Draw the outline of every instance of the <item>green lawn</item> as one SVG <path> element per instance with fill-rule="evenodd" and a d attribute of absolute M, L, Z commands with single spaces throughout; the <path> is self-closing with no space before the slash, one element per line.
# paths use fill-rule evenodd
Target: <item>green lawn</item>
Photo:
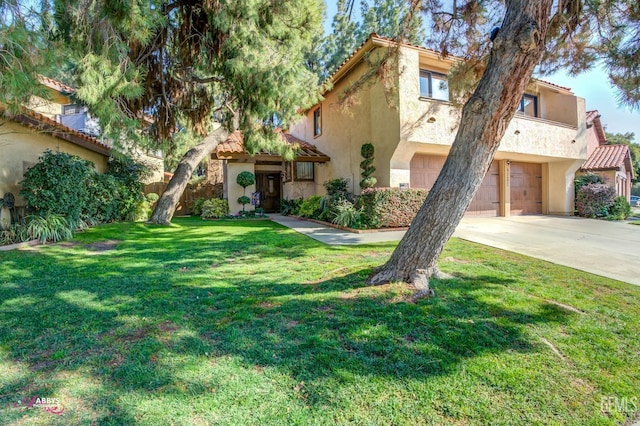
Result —
<path fill-rule="evenodd" d="M 74 242 L 0 254 L 0 424 L 298 425 L 323 424 L 436 424 L 593 425 L 622 424 L 640 410 L 640 288 L 479 245 L 452 239 L 441 258 L 441 268 L 456 278 L 432 283 L 437 297 L 412 303 L 409 289 L 404 285 L 365 286 L 367 275 L 390 256 L 394 243 L 354 247 L 328 247 L 268 221 L 205 221 L 180 218 L 167 228 L 128 223 L 97 227 L 78 235 Z M 18 402 L 36 397 L 59 398 L 65 409 L 61 417 Z"/>

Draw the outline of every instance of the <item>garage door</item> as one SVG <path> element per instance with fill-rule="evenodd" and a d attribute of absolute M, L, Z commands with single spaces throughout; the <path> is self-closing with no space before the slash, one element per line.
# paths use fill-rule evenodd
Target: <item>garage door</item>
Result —
<path fill-rule="evenodd" d="M 499 170 L 497 162 L 493 161 L 479 189 L 471 203 L 466 215 L 471 216 L 498 216 L 499 212 Z M 410 165 L 410 183 L 412 188 L 420 188 L 431 189 L 437 178 L 447 157 L 417 154 L 412 159 Z"/>
<path fill-rule="evenodd" d="M 511 187 L 510 193 L 511 203 L 511 215 L 542 214 L 542 169 L 541 164 L 525 163 L 512 162 L 510 167 Z"/>

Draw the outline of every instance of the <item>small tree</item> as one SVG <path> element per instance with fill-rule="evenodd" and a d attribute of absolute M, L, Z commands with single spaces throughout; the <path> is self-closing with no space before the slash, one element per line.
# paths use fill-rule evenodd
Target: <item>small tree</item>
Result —
<path fill-rule="evenodd" d="M 245 205 L 251 202 L 250 198 L 246 196 L 246 188 L 251 185 L 255 184 L 255 177 L 253 173 L 246 171 L 242 171 L 244 172 L 239 173 L 236 180 L 237 184 L 243 187 L 243 196 L 239 197 L 237 201 L 243 206 L 242 212 L 245 212 Z"/>
<path fill-rule="evenodd" d="M 374 157 L 374 146 L 370 143 L 364 143 L 361 148 L 361 155 L 364 159 L 360 164 L 362 180 L 360 182 L 360 188 L 363 190 L 368 188 L 372 188 L 377 183 L 377 179 L 372 175 L 376 169 L 373 165 Z"/>

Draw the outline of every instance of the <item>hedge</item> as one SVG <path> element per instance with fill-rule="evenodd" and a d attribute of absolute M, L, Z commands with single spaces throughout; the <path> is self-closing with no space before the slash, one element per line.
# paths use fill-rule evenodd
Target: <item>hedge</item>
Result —
<path fill-rule="evenodd" d="M 428 193 L 425 189 L 374 188 L 370 188 L 363 191 L 358 200 L 358 206 L 363 209 L 365 224 L 368 228 L 380 228 L 403 227 L 408 227 L 424 202 Z"/>

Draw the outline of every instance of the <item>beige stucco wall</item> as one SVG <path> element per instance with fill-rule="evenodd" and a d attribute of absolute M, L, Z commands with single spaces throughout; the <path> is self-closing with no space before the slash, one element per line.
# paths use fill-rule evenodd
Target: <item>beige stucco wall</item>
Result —
<path fill-rule="evenodd" d="M 322 113 L 322 134 L 314 138 L 313 133 L 313 113 L 315 107 L 310 109 L 303 120 L 293 125 L 289 130 L 291 134 L 315 145 L 321 151 L 330 157 L 331 161 L 323 165 L 315 165 L 315 191 L 322 195 L 325 191 L 322 185 L 327 180 L 341 177 L 349 180 L 349 190 L 356 194 L 360 192 L 359 183 L 361 178 L 359 165 L 362 160 L 360 153 L 361 145 L 369 142 L 375 145 L 375 158 L 374 165 L 377 170 L 374 175 L 378 181 L 378 186 L 390 186 L 390 176 L 389 163 L 397 144 L 399 132 L 399 120 L 392 95 L 389 99 L 381 83 L 376 80 L 358 92 L 355 104 L 347 110 L 341 108 L 339 100 L 345 89 L 354 83 L 367 70 L 361 63 L 344 79 L 340 81 L 321 103 Z M 393 87 L 394 81 L 392 76 L 391 84 Z"/>
<path fill-rule="evenodd" d="M 20 184 L 24 177 L 24 172 L 31 166 L 37 162 L 46 149 L 64 152 L 92 161 L 95 165 L 96 171 L 103 173 L 107 170 L 108 157 L 94 152 L 74 144 L 49 135 L 40 133 L 16 123 L 10 122 L 0 125 L 0 197 L 10 191 L 16 198 L 16 205 L 21 206 L 25 205 L 24 199 L 19 196 Z M 2 214 L 3 218 L 8 217 L 8 213 L 5 209 Z"/>
<path fill-rule="evenodd" d="M 242 210 L 242 204 L 238 203 L 237 199 L 243 195 L 250 197 L 253 192 L 255 192 L 255 184 L 247 187 L 245 192 L 242 187 L 236 183 L 237 176 L 244 171 L 248 171 L 255 174 L 254 167 L 254 162 L 228 162 L 225 170 L 226 174 L 225 178 L 226 182 L 225 194 L 229 203 L 230 213 L 235 214 Z M 254 210 L 254 206 L 248 203 L 245 207 L 246 211 Z"/>
<path fill-rule="evenodd" d="M 398 89 L 397 110 L 390 105 L 380 82 L 360 90 L 357 103 L 347 114 L 336 108 L 338 95 L 363 72 L 364 66 L 360 64 L 328 94 L 322 105 L 323 132 L 318 138 L 313 138 L 313 107 L 307 114 L 306 118 L 291 129 L 291 133 L 316 145 L 331 157 L 325 173 L 316 173 L 316 193 L 323 193 L 318 187 L 325 180 L 336 177 L 345 177 L 352 180 L 352 189 L 358 192 L 360 149 L 362 143 L 371 142 L 375 145 L 378 186 L 396 186 L 410 182 L 410 160 L 417 153 L 440 155 L 447 155 L 458 128 L 461 109 L 448 102 L 420 98 L 419 73 L 421 68 L 446 73 L 449 65 L 439 60 L 436 56 L 423 53 L 415 49 L 403 47 L 400 51 L 398 62 L 399 77 L 396 81 Z M 539 118 L 516 116 L 509 125 L 495 157 L 506 164 L 507 160 L 543 164 L 543 211 L 555 214 L 573 214 L 573 175 L 587 157 L 585 110 L 584 99 L 576 97 L 564 90 L 542 83 L 533 83 L 527 91 L 538 96 Z"/>

